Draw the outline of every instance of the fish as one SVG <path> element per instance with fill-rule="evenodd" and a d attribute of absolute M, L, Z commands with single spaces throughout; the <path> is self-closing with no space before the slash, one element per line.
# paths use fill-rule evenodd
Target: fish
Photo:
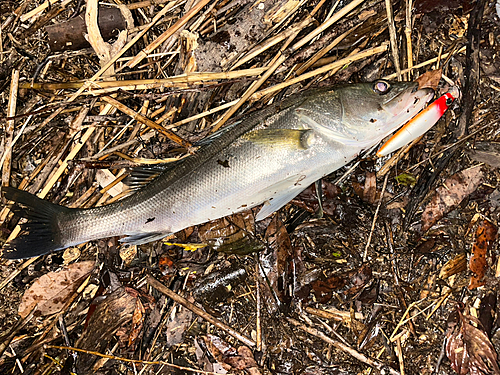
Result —
<path fill-rule="evenodd" d="M 449 91 L 434 101 L 409 121 L 402 127 L 388 140 L 379 149 L 376 154 L 377 157 L 383 157 L 395 151 L 419 137 L 433 127 L 451 105 L 456 98 Z"/>
<path fill-rule="evenodd" d="M 26 219 L 19 236 L 3 245 L 3 258 L 18 259 L 38 256 L 97 239 L 120 236 L 120 242 L 138 245 L 161 239 L 185 228 L 223 217 L 262 205 L 255 220 L 262 220 L 281 208 L 311 184 L 349 163 L 363 152 L 376 146 L 379 142 L 421 111 L 433 97 L 433 89 L 419 87 L 415 82 L 393 82 L 379 80 L 372 83 L 347 84 L 308 90 L 294 95 L 249 114 L 241 120 L 214 133 L 198 143 L 196 151 L 190 155 L 172 163 L 132 171 L 130 178 L 133 192 L 123 199 L 108 205 L 87 209 L 63 207 L 12 187 L 2 187 L 4 198 L 15 202 L 12 209 Z"/>

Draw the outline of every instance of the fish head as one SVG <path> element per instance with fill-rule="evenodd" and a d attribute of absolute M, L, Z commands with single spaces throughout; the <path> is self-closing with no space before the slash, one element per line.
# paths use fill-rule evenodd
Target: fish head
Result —
<path fill-rule="evenodd" d="M 379 80 L 372 83 L 365 83 L 344 86 L 338 91 L 342 109 L 342 125 L 346 133 L 350 133 L 362 147 L 372 146 L 401 126 L 420 112 L 434 96 L 433 90 L 429 88 L 419 89 L 417 82 L 391 82 L 383 80 Z"/>

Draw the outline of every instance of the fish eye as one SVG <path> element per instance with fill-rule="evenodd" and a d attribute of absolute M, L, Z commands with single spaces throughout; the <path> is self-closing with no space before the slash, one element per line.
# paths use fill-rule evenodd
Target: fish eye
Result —
<path fill-rule="evenodd" d="M 379 81 L 374 82 L 373 87 L 374 92 L 383 95 L 390 91 L 391 86 L 390 85 L 388 82 L 383 80 L 379 80 Z"/>
<path fill-rule="evenodd" d="M 447 97 L 446 102 L 446 106 L 449 106 L 453 103 L 453 99 L 451 97 Z"/>

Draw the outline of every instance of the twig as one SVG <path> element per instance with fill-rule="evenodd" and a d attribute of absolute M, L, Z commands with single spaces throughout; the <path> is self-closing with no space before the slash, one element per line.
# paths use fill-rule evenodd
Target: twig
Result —
<path fill-rule="evenodd" d="M 343 351 L 360 361 L 382 372 L 388 371 L 389 374 L 394 375 L 400 375 L 399 372 L 385 365 L 381 362 L 375 359 L 368 357 L 352 348 L 351 347 L 333 339 L 327 336 L 322 332 L 314 328 L 307 326 L 292 318 L 287 318 L 288 321 L 295 326 L 300 329 L 322 340 L 338 349 Z"/>
<path fill-rule="evenodd" d="M 369 56 L 384 52 L 387 50 L 388 44 L 385 43 L 378 47 L 371 48 L 357 54 L 334 62 L 290 80 L 282 83 L 257 92 L 250 97 L 250 101 L 256 101 L 267 95 L 281 90 L 289 86 L 329 71 L 349 64 L 355 61 L 361 60 Z M 188 118 L 184 119 L 165 127 L 167 129 L 172 129 L 195 120 L 199 119 L 233 106 L 239 100 L 235 100 Z"/>
<path fill-rule="evenodd" d="M 318 35 L 327 29 L 339 20 L 345 16 L 365 1 L 366 0 L 354 0 L 336 13 L 330 18 L 325 22 L 302 39 L 298 42 L 292 47 L 293 50 L 297 50 L 313 39 Z"/>
<path fill-rule="evenodd" d="M 262 335 L 261 314 L 261 297 L 260 282 L 258 276 L 256 279 L 256 348 L 258 351 L 262 351 Z M 258 260 L 255 264 L 255 270 L 257 276 L 259 273 L 259 265 Z"/>
<path fill-rule="evenodd" d="M 305 63 L 296 71 L 297 75 L 300 75 L 319 60 L 323 56 L 336 46 L 352 32 L 356 30 L 359 25 L 358 25 L 348 30 L 336 38 L 327 46 L 321 49 L 317 52 Z"/>
<path fill-rule="evenodd" d="M 144 79 L 140 80 L 104 81 L 95 82 L 91 85 L 98 88 L 88 93 L 94 95 L 103 93 L 105 89 L 139 90 L 160 88 L 175 87 L 186 88 L 190 85 L 200 84 L 205 83 L 209 84 L 219 80 L 229 80 L 241 78 L 258 76 L 267 70 L 264 68 L 253 68 L 227 72 L 193 72 L 163 79 Z M 77 89 L 84 87 L 88 81 L 76 81 L 72 82 L 52 83 L 37 83 L 25 82 L 20 84 L 20 88 L 44 90 Z"/>
<path fill-rule="evenodd" d="M 48 193 L 53 186 L 64 172 L 68 166 L 69 161 L 73 159 L 78 153 L 93 133 L 96 128 L 94 123 L 82 136 L 76 143 L 64 160 L 59 166 L 55 173 L 51 177 L 42 190 L 37 196 L 41 198 L 45 198 Z M 109 104 L 108 104 L 100 111 L 100 115 L 107 115 L 111 113 L 115 108 Z M 19 233 L 21 228 L 18 224 L 11 233 L 8 238 L 6 242 L 13 240 Z M 35 260 L 39 258 L 36 257 L 31 259 Z"/>
<path fill-rule="evenodd" d="M 377 220 L 379 211 L 382 204 L 383 198 L 383 196 L 385 192 L 388 180 L 388 174 L 386 174 L 385 177 L 382 189 L 380 196 L 379 202 L 376 209 L 372 223 L 371 229 L 370 232 L 369 237 L 366 244 L 364 253 L 363 258 L 363 262 L 366 262 L 367 258 L 368 250 L 375 227 L 376 221 Z"/>
<path fill-rule="evenodd" d="M 199 307 L 180 296 L 165 286 L 157 280 L 151 276 L 147 276 L 147 281 L 150 285 L 159 291 L 165 294 L 174 301 L 183 306 L 204 319 L 218 328 L 224 331 L 248 346 L 253 347 L 257 344 L 254 341 L 244 336 L 235 330 L 224 323 L 215 318 L 211 315 L 207 313 Z"/>
<path fill-rule="evenodd" d="M 241 98 L 237 101 L 235 105 L 231 107 L 221 119 L 217 121 L 212 131 L 214 132 L 218 130 L 256 91 L 276 70 L 286 59 L 288 57 L 286 53 L 285 55 L 283 52 L 291 42 L 296 37 L 300 30 L 296 30 L 295 32 L 291 34 L 285 44 L 274 58 L 268 66 L 267 71 L 255 82 L 247 89 Z"/>
<path fill-rule="evenodd" d="M 407 65 L 410 70 L 413 66 L 413 62 L 412 41 L 411 39 L 412 35 L 412 13 L 411 15 L 413 4 L 413 0 L 406 0 L 406 15 L 405 32 L 407 48 Z M 411 69 L 408 73 L 408 80 L 411 80 Z"/>
<path fill-rule="evenodd" d="M 196 373 L 211 375 L 218 375 L 219 373 L 212 372 L 200 370 L 196 369 L 177 365 L 164 361 L 148 361 L 135 359 L 131 359 L 117 356 L 109 355 L 93 351 L 72 347 L 52 345 L 45 345 L 45 348 L 74 351 L 92 355 L 113 360 L 130 363 L 137 363 L 147 365 L 162 365 L 175 368 L 180 370 L 184 370 Z"/>
<path fill-rule="evenodd" d="M 401 75 L 411 71 L 434 63 L 438 61 L 438 57 L 436 57 L 428 60 L 419 64 L 415 65 L 411 68 L 405 69 L 401 71 Z M 466 47 L 462 47 L 460 50 L 442 54 L 441 59 L 448 57 L 451 54 L 464 52 L 466 49 Z M 389 80 L 393 79 L 397 77 L 396 73 L 383 77 L 384 79 Z"/>

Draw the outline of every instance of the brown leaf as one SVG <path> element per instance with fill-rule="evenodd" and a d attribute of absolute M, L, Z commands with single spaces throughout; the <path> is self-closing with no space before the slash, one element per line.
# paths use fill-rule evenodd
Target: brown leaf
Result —
<path fill-rule="evenodd" d="M 53 314 L 58 312 L 62 309 L 68 298 L 80 285 L 80 281 L 88 275 L 94 267 L 95 261 L 86 261 L 84 262 L 74 263 L 56 272 L 50 272 L 42 276 L 34 282 L 30 288 L 25 292 L 20 303 L 18 313 L 23 318 L 36 306 L 37 313 L 42 316 Z"/>
<path fill-rule="evenodd" d="M 425 208 L 421 218 L 422 226 L 422 232 L 426 232 L 430 228 L 445 215 L 456 207 L 465 198 L 477 189 L 483 178 L 483 174 L 481 170 L 481 166 L 477 166 L 459 172 L 448 178 L 443 185 L 437 188 L 435 193 L 432 195 L 431 200 Z"/>
<path fill-rule="evenodd" d="M 290 302 L 291 298 L 289 294 L 289 287 L 291 280 L 291 264 L 293 256 L 291 241 L 284 225 L 277 215 L 274 215 L 266 230 L 265 238 L 272 252 L 268 254 L 268 259 L 262 263 L 272 266 L 271 268 L 265 267 L 267 277 L 275 295 L 284 306 Z"/>
<path fill-rule="evenodd" d="M 469 262 L 470 270 L 474 273 L 471 277 L 469 288 L 470 290 L 485 284 L 483 280 L 487 267 L 487 251 L 491 246 L 496 237 L 497 232 L 497 228 L 487 220 L 484 220 L 482 224 L 477 229 L 475 242 L 472 248 L 472 255 Z"/>
<path fill-rule="evenodd" d="M 417 78 L 416 81 L 419 85 L 419 89 L 427 88 L 431 88 L 434 90 L 436 90 L 441 79 L 442 73 L 442 69 L 440 68 L 441 69 L 431 70 L 426 72 Z"/>
<path fill-rule="evenodd" d="M 448 261 L 441 269 L 439 275 L 440 279 L 446 279 L 451 276 L 464 271 L 467 269 L 467 261 L 465 253 L 460 253 L 453 258 Z"/>
<path fill-rule="evenodd" d="M 252 351 L 248 347 L 244 346 L 240 346 L 238 349 L 238 355 L 236 356 L 226 358 L 225 362 L 231 365 L 234 369 L 239 370 L 247 370 L 250 374 L 254 374 L 256 375 L 261 373 L 258 369 L 258 366 L 253 356 Z"/>
<path fill-rule="evenodd" d="M 259 243 L 252 238 L 249 234 L 255 233 L 255 223 L 253 214 L 251 210 L 212 221 L 202 225 L 198 228 L 199 236 L 202 241 L 211 245 L 217 251 L 234 254 L 245 255 L 260 250 Z"/>
<path fill-rule="evenodd" d="M 498 168 L 500 167 L 500 144 L 492 142 L 476 142 L 475 145 L 475 149 L 471 150 L 467 150 L 467 154 L 471 157 L 471 159 L 477 162 L 485 163 L 493 167 Z"/>
<path fill-rule="evenodd" d="M 344 294 L 346 296 L 351 296 L 356 294 L 364 288 L 369 283 L 372 278 L 372 270 L 368 265 L 364 264 L 360 268 L 341 273 L 335 274 L 323 280 L 317 280 L 312 283 L 312 288 L 316 298 L 321 303 L 325 303 L 329 301 L 333 295 L 333 291 Z"/>
<path fill-rule="evenodd" d="M 129 337 L 128 342 L 128 346 L 130 347 L 134 346 L 142 330 L 144 319 L 145 309 L 142 303 L 138 297 L 136 300 L 136 307 L 133 314 L 132 319 L 132 328 Z"/>
<path fill-rule="evenodd" d="M 168 317 L 169 321 L 166 327 L 166 331 L 167 345 L 169 347 L 179 344 L 184 341 L 184 334 L 191 325 L 193 317 L 193 313 L 185 307 L 180 307 L 177 309 L 175 309 L 173 313 Z M 190 297 L 191 302 L 194 300 Z"/>
<path fill-rule="evenodd" d="M 500 374 L 500 370 L 497 361 L 497 354 L 492 344 L 487 335 L 482 328 L 481 324 L 478 319 L 468 315 L 464 315 L 458 310 L 459 318 L 459 324 L 448 336 L 446 347 L 446 353 L 451 363 L 451 367 L 460 375 Z"/>
<path fill-rule="evenodd" d="M 228 343 L 217 336 L 208 334 L 202 337 L 206 348 L 211 355 L 217 362 L 217 363 L 227 371 L 231 370 L 231 365 L 225 362 L 225 358 L 237 355 L 237 349 L 233 347 Z"/>

